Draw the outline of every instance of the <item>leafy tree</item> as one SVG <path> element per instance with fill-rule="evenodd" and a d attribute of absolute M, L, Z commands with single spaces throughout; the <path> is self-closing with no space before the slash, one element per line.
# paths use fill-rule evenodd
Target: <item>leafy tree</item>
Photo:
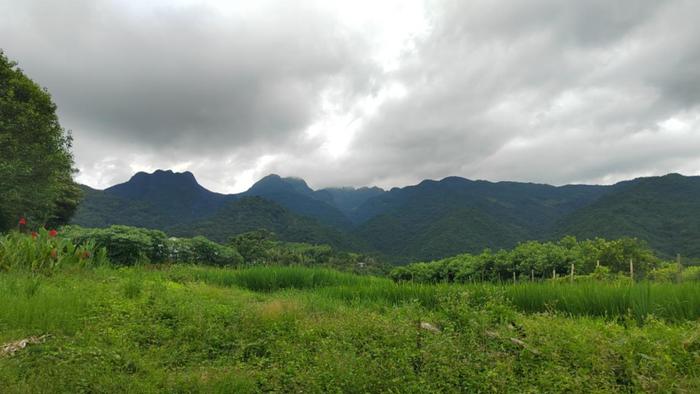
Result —
<path fill-rule="evenodd" d="M 236 248 L 243 257 L 246 262 L 250 264 L 260 263 L 268 259 L 270 251 L 274 246 L 275 234 L 265 229 L 259 229 L 239 234 L 231 239 L 230 244 Z"/>
<path fill-rule="evenodd" d="M 30 223 L 52 225 L 64 224 L 71 216 L 79 203 L 80 191 L 71 178 L 74 171 L 73 160 L 70 150 L 72 138 L 60 125 L 56 113 L 56 106 L 52 101 L 50 94 L 30 79 L 0 50 L 0 231 L 5 231 L 15 226 L 20 217 L 26 217 Z"/>

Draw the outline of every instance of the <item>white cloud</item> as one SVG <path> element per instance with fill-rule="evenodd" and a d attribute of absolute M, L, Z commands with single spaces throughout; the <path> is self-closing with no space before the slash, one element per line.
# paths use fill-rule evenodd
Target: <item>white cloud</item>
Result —
<path fill-rule="evenodd" d="M 700 63 L 700 28 L 696 21 L 700 4 L 690 0 L 567 3 L 553 0 L 401 1 L 194 1 L 77 1 L 66 3 L 0 0 L 0 46 L 34 79 L 52 91 L 64 126 L 74 132 L 79 181 L 101 188 L 127 179 L 134 171 L 167 168 L 192 171 L 205 186 L 220 192 L 241 191 L 268 172 L 304 177 L 314 186 L 375 184 L 388 187 L 453 175 L 484 179 L 535 181 L 559 184 L 571 182 L 612 182 L 629 177 L 674 172 L 699 173 Z"/>

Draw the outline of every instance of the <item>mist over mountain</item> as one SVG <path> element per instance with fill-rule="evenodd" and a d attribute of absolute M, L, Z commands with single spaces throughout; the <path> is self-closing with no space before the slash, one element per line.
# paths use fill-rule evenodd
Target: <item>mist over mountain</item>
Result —
<path fill-rule="evenodd" d="M 511 247 L 522 241 L 555 239 L 565 235 L 581 237 L 637 237 L 646 241 L 656 250 L 667 256 L 677 253 L 700 258 L 700 249 L 695 242 L 700 236 L 700 178 L 671 174 L 660 177 L 638 178 L 609 186 L 591 185 L 554 186 L 534 183 L 477 181 L 456 177 L 424 181 L 419 184 L 385 191 L 379 188 L 327 188 L 313 191 L 303 179 L 282 177 L 273 174 L 263 178 L 243 193 L 227 195 L 212 192 L 198 184 L 193 174 L 159 170 L 151 174 L 137 173 L 127 182 L 100 191 L 84 187 L 85 196 L 72 223 L 87 226 L 103 226 L 121 224 L 161 229 L 174 235 L 203 235 L 222 242 L 239 233 L 262 228 L 275 232 L 281 240 L 329 244 L 342 249 L 376 253 L 394 262 L 435 259 L 459 253 Z"/>

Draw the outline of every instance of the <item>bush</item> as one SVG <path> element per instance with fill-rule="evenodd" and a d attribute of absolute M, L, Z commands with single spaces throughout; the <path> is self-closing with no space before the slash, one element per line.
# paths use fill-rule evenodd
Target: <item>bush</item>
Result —
<path fill-rule="evenodd" d="M 106 249 L 98 247 L 93 241 L 86 241 L 75 243 L 64 237 L 43 229 L 36 233 L 28 234 L 16 232 L 0 237 L 0 271 L 21 270 L 43 273 L 49 273 L 66 266 L 89 266 L 106 263 Z"/>
<path fill-rule="evenodd" d="M 692 267 L 687 267 L 682 271 L 681 276 L 681 280 L 684 281 L 700 281 L 700 266 L 690 266 Z"/>
<path fill-rule="evenodd" d="M 132 265 L 138 262 L 160 262 L 165 261 L 168 255 L 166 244 L 167 236 L 160 231 L 116 225 L 111 227 L 98 229 L 90 228 L 83 228 L 76 226 L 69 226 L 64 228 L 65 236 L 77 243 L 92 241 L 98 246 L 106 248 L 108 257 L 112 263 L 120 265 Z"/>
<path fill-rule="evenodd" d="M 161 231 L 117 225 L 106 228 L 84 228 L 76 226 L 65 227 L 66 236 L 76 242 L 93 241 L 97 246 L 106 248 L 108 258 L 115 265 L 132 265 L 142 262 L 162 263 L 166 262 L 201 263 L 223 266 L 224 265 L 239 265 L 243 263 L 243 259 L 234 247 L 226 246 L 210 241 L 204 237 L 186 238 L 169 238 Z"/>
<path fill-rule="evenodd" d="M 560 277 L 568 276 L 573 263 L 576 275 L 589 275 L 593 278 L 605 279 L 628 275 L 629 261 L 633 260 L 635 269 L 635 280 L 644 278 L 661 263 L 646 244 L 636 239 L 626 238 L 615 240 L 596 239 L 579 241 L 572 237 L 566 237 L 557 242 L 543 242 L 533 241 L 521 243 L 511 250 L 492 251 L 488 249 L 477 255 L 463 254 L 431 262 L 417 262 L 394 270 L 390 276 L 396 280 L 411 280 L 423 283 L 453 282 L 464 283 L 476 281 L 512 281 L 514 277 L 525 278 L 550 279 L 554 271 Z"/>
<path fill-rule="evenodd" d="M 170 238 L 167 245 L 169 252 L 168 260 L 172 262 L 189 262 L 204 263 L 219 266 L 235 266 L 243 264 L 243 258 L 235 248 L 219 244 L 211 241 L 203 237 L 199 236 L 189 239 L 178 239 Z"/>

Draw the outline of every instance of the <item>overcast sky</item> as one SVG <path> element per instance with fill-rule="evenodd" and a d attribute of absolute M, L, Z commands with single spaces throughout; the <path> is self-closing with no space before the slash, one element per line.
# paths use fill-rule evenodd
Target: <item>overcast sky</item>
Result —
<path fill-rule="evenodd" d="M 670 173 L 700 174 L 700 0 L 614 0 L 563 1 L 559 0 L 383 1 L 374 0 L 330 1 L 115 1 L 93 0 L 58 1 L 0 0 L 0 46 L 30 77 L 53 93 L 62 125 L 73 132 L 78 181 L 100 189 L 126 180 L 135 172 L 159 169 L 191 170 L 203 185 L 218 192 L 241 192 L 266 173 L 303 177 L 314 187 L 349 185 L 400 186 L 453 175 L 476 179 L 528 181 L 550 183 L 609 183 L 632 177 Z"/>

